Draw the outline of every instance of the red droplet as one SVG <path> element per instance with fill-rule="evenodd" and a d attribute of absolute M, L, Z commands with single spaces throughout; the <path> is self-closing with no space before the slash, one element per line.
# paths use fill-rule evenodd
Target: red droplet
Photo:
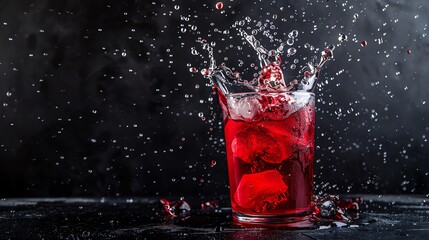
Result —
<path fill-rule="evenodd" d="M 209 69 L 205 68 L 201 70 L 201 74 L 205 76 L 208 75 L 209 75 Z"/>
<path fill-rule="evenodd" d="M 406 52 L 408 55 L 411 54 L 411 50 L 407 50 Z"/>
<path fill-rule="evenodd" d="M 192 73 L 197 73 L 198 71 L 198 69 L 194 67 L 190 67 L 189 71 Z"/>
<path fill-rule="evenodd" d="M 361 44 L 362 47 L 365 47 L 367 45 L 367 41 L 362 41 Z"/>
<path fill-rule="evenodd" d="M 214 160 L 212 160 L 211 163 L 211 167 L 214 167 L 216 165 L 216 161 Z"/>
<path fill-rule="evenodd" d="M 216 9 L 219 10 L 223 9 L 223 2 L 217 2 L 216 5 Z"/>

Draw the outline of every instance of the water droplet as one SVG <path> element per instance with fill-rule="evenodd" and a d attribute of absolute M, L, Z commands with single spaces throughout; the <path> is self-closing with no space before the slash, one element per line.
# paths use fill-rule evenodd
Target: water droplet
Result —
<path fill-rule="evenodd" d="M 201 71 L 201 74 L 205 76 L 209 74 L 209 70 L 207 68 L 203 68 Z"/>
<path fill-rule="evenodd" d="M 8 97 L 12 96 L 12 93 L 10 92 L 6 92 L 6 96 Z"/>
<path fill-rule="evenodd" d="M 121 56 L 122 54 L 122 57 L 126 57 L 127 55 L 127 53 L 126 52 L 122 52 Z"/>
<path fill-rule="evenodd" d="M 191 54 L 194 55 L 198 55 L 198 51 L 195 49 L 191 49 Z"/>
<path fill-rule="evenodd" d="M 199 71 L 194 67 L 190 67 L 189 70 L 191 73 L 195 73 Z"/>
<path fill-rule="evenodd" d="M 363 47 L 367 46 L 367 41 L 362 41 L 361 44 L 362 48 Z"/>
<path fill-rule="evenodd" d="M 406 50 L 406 54 L 409 54 L 407 55 L 411 54 L 411 50 Z"/>
<path fill-rule="evenodd" d="M 355 19 L 359 18 L 359 14 L 357 13 L 356 12 L 353 16 L 354 20 Z"/>
<path fill-rule="evenodd" d="M 217 2 L 216 5 L 216 9 L 219 10 L 223 9 L 223 2 Z"/>
<path fill-rule="evenodd" d="M 298 31 L 296 30 L 294 30 L 292 31 L 288 34 L 289 39 L 290 38 L 296 38 L 298 35 Z"/>
<path fill-rule="evenodd" d="M 295 54 L 296 54 L 297 50 L 294 48 L 292 47 L 288 49 L 287 52 L 288 55 L 291 56 Z"/>
<path fill-rule="evenodd" d="M 340 33 L 338 39 L 339 42 L 341 43 L 345 41 L 347 41 L 347 35 L 343 33 Z"/>
<path fill-rule="evenodd" d="M 181 32 L 184 33 L 186 32 L 186 28 L 181 28 Z"/>
<path fill-rule="evenodd" d="M 179 10 L 180 8 L 180 6 L 179 5 L 175 5 L 174 8 L 175 10 Z"/>
<path fill-rule="evenodd" d="M 286 44 L 290 46 L 294 44 L 294 40 L 291 38 L 289 38 L 286 43 L 288 43 Z"/>

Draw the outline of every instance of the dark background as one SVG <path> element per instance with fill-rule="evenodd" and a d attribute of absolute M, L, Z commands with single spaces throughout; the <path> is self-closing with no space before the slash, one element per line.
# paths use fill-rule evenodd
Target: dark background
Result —
<path fill-rule="evenodd" d="M 315 181 L 318 192 L 343 193 L 429 193 L 429 150 L 427 140 L 429 133 L 428 65 L 429 43 L 427 35 L 429 8 L 427 1 L 387 0 L 347 1 L 224 1 L 224 12 L 214 9 L 215 1 L 162 1 L 158 0 L 110 1 L 47 0 L 33 1 L 1 1 L 0 19 L 0 197 L 120 196 L 223 195 L 229 193 L 220 108 L 207 79 L 189 72 L 189 66 L 203 66 L 203 60 L 191 54 L 190 48 L 196 46 L 195 40 L 201 35 L 218 42 L 218 49 L 228 42 L 242 42 L 236 35 L 234 39 L 214 34 L 214 28 L 223 29 L 246 16 L 270 20 L 274 14 L 287 22 L 278 21 L 279 32 L 286 33 L 294 29 L 306 32 L 299 37 L 319 47 L 337 41 L 338 33 L 346 32 L 350 40 L 335 52 L 335 60 L 328 63 L 320 79 L 321 87 L 318 91 Z M 366 48 L 359 46 L 362 40 L 369 42 Z M 226 56 L 217 52 L 219 60 Z M 360 16 L 353 22 L 355 12 Z M 199 30 L 191 30 L 191 26 L 197 26 Z"/>

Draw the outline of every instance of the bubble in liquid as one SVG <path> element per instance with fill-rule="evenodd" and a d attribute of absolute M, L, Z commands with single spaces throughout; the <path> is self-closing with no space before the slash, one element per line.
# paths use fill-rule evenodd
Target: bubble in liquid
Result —
<path fill-rule="evenodd" d="M 354 19 L 357 19 L 359 16 L 358 12 L 357 14 L 356 12 L 353 16 Z"/>
<path fill-rule="evenodd" d="M 361 44 L 362 48 L 363 47 L 367 46 L 367 41 L 362 41 Z"/>
<path fill-rule="evenodd" d="M 219 10 L 223 9 L 223 2 L 217 2 L 216 5 L 216 9 Z"/>
<path fill-rule="evenodd" d="M 287 52 L 288 55 L 291 56 L 295 54 L 296 54 L 297 50 L 294 48 L 292 47 L 288 49 Z"/>
<path fill-rule="evenodd" d="M 288 34 L 289 39 L 290 38 L 296 38 L 298 35 L 298 31 L 296 30 L 294 30 L 292 31 Z"/>
<path fill-rule="evenodd" d="M 288 43 L 286 44 L 290 46 L 294 44 L 294 40 L 291 38 L 289 38 L 286 43 Z"/>

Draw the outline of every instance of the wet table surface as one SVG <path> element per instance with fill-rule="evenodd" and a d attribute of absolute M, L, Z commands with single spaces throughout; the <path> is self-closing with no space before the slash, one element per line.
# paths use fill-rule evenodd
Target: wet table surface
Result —
<path fill-rule="evenodd" d="M 1 239 L 304 239 L 429 239 L 429 198 L 422 196 L 398 195 L 358 195 L 364 198 L 361 211 L 361 219 L 367 219 L 369 223 L 363 226 L 332 227 L 324 229 L 311 229 L 299 230 L 277 229 L 247 228 L 236 226 L 231 223 L 231 216 L 226 197 L 219 200 L 219 208 L 215 210 L 201 210 L 201 199 L 189 199 L 188 201 L 193 208 L 190 216 L 185 219 L 166 219 L 165 212 L 158 198 L 63 198 L 23 199 L 0 199 L 0 225 Z"/>

